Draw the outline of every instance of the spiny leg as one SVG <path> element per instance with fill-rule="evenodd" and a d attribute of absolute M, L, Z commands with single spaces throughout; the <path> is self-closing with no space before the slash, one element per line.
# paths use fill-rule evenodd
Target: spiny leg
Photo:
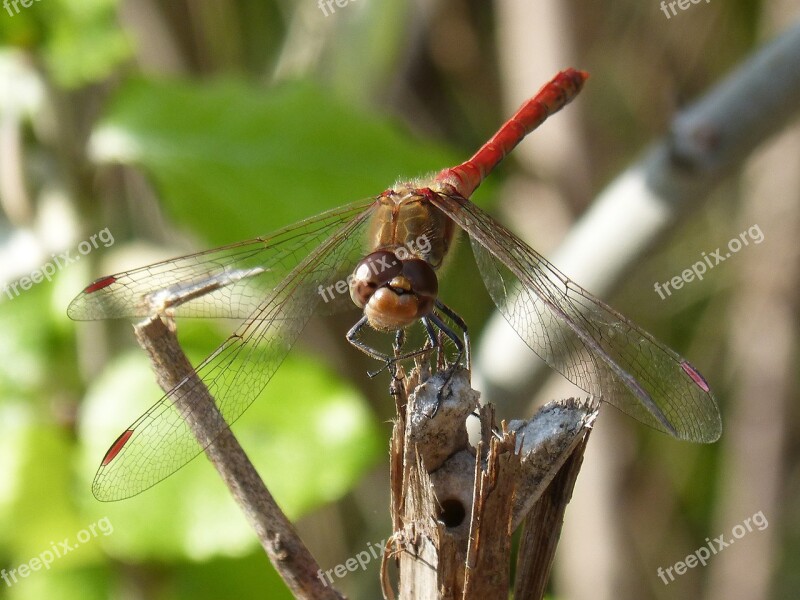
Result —
<path fill-rule="evenodd" d="M 405 342 L 405 329 L 398 329 L 395 335 L 395 340 L 393 346 L 394 354 L 396 358 L 401 354 L 402 347 Z"/>
<path fill-rule="evenodd" d="M 460 316 L 446 305 L 438 300 L 436 300 L 435 305 L 437 309 L 451 319 L 456 326 L 460 329 L 463 335 L 463 340 L 444 322 L 440 316 L 433 312 L 422 321 L 425 322 L 429 319 L 438 329 L 440 333 L 449 338 L 453 343 L 457 351 L 457 355 L 453 364 L 457 365 L 461 362 L 462 356 L 465 360 L 465 365 L 468 371 L 470 370 L 470 344 L 468 332 L 466 324 Z M 448 375 L 446 380 L 442 385 L 437 395 L 437 403 L 430 417 L 435 416 L 438 411 L 439 405 L 443 399 L 443 393 L 451 383 L 454 372 L 452 370 Z M 439 346 L 441 351 L 442 345 L 440 341 Z"/>
<path fill-rule="evenodd" d="M 369 356 L 384 363 L 384 366 L 376 371 L 368 372 L 368 377 L 373 378 L 385 369 L 389 368 L 398 361 L 419 356 L 429 351 L 430 347 L 426 345 L 422 348 L 404 353 L 398 353 L 396 345 L 397 339 L 397 335 L 395 339 L 395 357 L 381 352 L 370 346 L 358 338 L 359 333 L 368 323 L 367 317 L 363 316 L 347 333 L 346 338 L 349 343 Z M 430 336 L 433 329 L 428 325 L 426 327 Z M 405 334 L 401 334 L 401 342 Z M 435 337 L 432 342 L 435 344 Z"/>
<path fill-rule="evenodd" d="M 471 371 L 470 350 L 470 342 L 467 325 L 461 317 L 452 309 L 437 299 L 435 303 L 436 308 L 445 315 L 461 330 L 463 337 L 463 346 L 464 350 L 465 366 L 468 371 Z M 453 339 L 448 333 L 447 331 L 443 330 L 444 333 Z M 459 356 L 460 361 L 461 356 Z"/>
<path fill-rule="evenodd" d="M 456 348 L 457 352 L 456 358 L 453 364 L 458 364 L 465 353 L 465 347 L 462 341 L 435 312 L 433 312 L 429 315 L 421 320 L 424 322 L 428 320 L 439 329 L 438 330 L 452 341 Z M 441 347 L 443 345 L 437 341 L 437 346 Z"/>
<path fill-rule="evenodd" d="M 397 361 L 402 352 L 402 348 L 405 342 L 405 330 L 401 328 L 396 331 L 394 343 L 393 344 L 394 360 L 391 371 L 390 395 L 397 398 L 401 396 L 404 392 L 404 383 L 401 377 L 398 377 L 398 370 Z"/>

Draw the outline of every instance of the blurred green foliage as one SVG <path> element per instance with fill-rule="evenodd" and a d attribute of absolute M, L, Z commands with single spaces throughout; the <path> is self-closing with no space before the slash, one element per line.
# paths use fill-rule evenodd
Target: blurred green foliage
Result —
<path fill-rule="evenodd" d="M 26 8 L 17 1 L 7 5 L 0 20 L 0 38 L 7 44 L 34 51 L 56 83 L 69 88 L 77 87 L 109 77 L 120 64 L 132 56 L 133 48 L 126 32 L 118 26 L 117 17 L 118 0 L 35 0 L 32 6 Z"/>

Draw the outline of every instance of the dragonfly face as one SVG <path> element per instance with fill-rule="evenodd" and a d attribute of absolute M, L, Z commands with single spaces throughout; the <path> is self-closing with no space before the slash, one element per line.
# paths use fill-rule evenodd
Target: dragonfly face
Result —
<path fill-rule="evenodd" d="M 438 281 L 435 270 L 441 266 L 450 248 L 456 230 L 455 224 L 430 202 L 429 196 L 404 186 L 397 190 L 389 190 L 379 197 L 368 227 L 368 239 L 373 252 L 358 263 L 350 281 L 350 293 L 353 301 L 364 313 L 370 326 L 379 331 L 394 331 L 405 327 L 431 314 L 438 294 Z"/>
<path fill-rule="evenodd" d="M 403 328 L 428 315 L 432 311 L 438 291 L 438 280 L 431 266 L 423 260 L 417 258 L 402 260 L 391 250 L 379 250 L 370 254 L 358 263 L 350 283 L 350 294 L 355 304 L 364 310 L 365 317 L 373 328 L 380 331 L 393 331 Z"/>

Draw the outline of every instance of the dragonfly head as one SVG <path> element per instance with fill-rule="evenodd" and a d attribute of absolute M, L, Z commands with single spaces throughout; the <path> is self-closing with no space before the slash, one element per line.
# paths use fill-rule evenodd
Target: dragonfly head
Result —
<path fill-rule="evenodd" d="M 404 260 L 399 259 L 396 254 L 388 250 L 380 250 L 370 254 L 358 263 L 350 280 L 350 294 L 353 301 L 358 307 L 363 309 L 370 325 L 377 330 L 386 331 L 398 330 L 411 324 L 430 313 L 433 308 L 438 292 L 438 280 L 432 267 L 423 260 L 415 258 Z"/>

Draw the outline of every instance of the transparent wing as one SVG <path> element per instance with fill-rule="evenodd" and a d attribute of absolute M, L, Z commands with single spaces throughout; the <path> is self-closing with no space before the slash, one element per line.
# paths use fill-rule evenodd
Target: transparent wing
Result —
<path fill-rule="evenodd" d="M 193 387 L 207 386 L 225 422 L 219 422 L 217 433 L 234 422 L 261 393 L 308 321 L 323 301 L 319 286 L 325 288 L 347 277 L 363 251 L 365 225 L 371 212 L 371 204 L 362 202 L 292 226 L 265 240 L 277 240 L 278 249 L 268 242 L 257 251 L 270 260 L 272 278 L 277 279 L 283 266 L 297 262 L 262 299 L 251 317 L 196 369 L 197 378 L 187 378 L 169 392 L 126 430 L 109 449 L 96 475 L 92 490 L 97 499 L 106 501 L 127 498 L 149 488 L 176 471 L 203 451 L 186 424 L 202 409 L 184 408 L 182 414 L 176 404 L 177 395 L 191 393 Z M 204 259 L 210 254 L 228 256 L 224 250 L 186 257 L 185 264 L 215 265 L 220 263 Z M 138 274 L 127 281 L 149 283 L 166 263 L 160 263 L 145 276 L 138 275 L 142 270 L 131 272 Z M 255 241 L 231 248 L 249 246 L 254 253 L 257 249 Z M 146 285 L 135 289 L 151 289 Z"/>
<path fill-rule="evenodd" d="M 643 423 L 681 439 L 699 442 L 713 442 L 721 435 L 721 420 L 716 403 L 704 379 L 688 362 L 619 313 L 568 279 L 551 264 L 512 233 L 471 202 L 462 198 L 441 195 L 432 201 L 468 233 L 482 278 L 497 307 L 526 344 L 549 365 L 584 390 L 603 399 Z"/>
<path fill-rule="evenodd" d="M 99 279 L 88 286 L 71 302 L 67 310 L 69 316 L 75 320 L 148 317 L 157 313 L 181 317 L 236 318 L 244 319 L 252 315 L 270 293 L 292 269 L 304 259 L 312 248 L 323 241 L 337 226 L 350 220 L 370 206 L 375 200 L 370 199 L 337 208 L 287 227 L 267 236 L 161 262 Z"/>

